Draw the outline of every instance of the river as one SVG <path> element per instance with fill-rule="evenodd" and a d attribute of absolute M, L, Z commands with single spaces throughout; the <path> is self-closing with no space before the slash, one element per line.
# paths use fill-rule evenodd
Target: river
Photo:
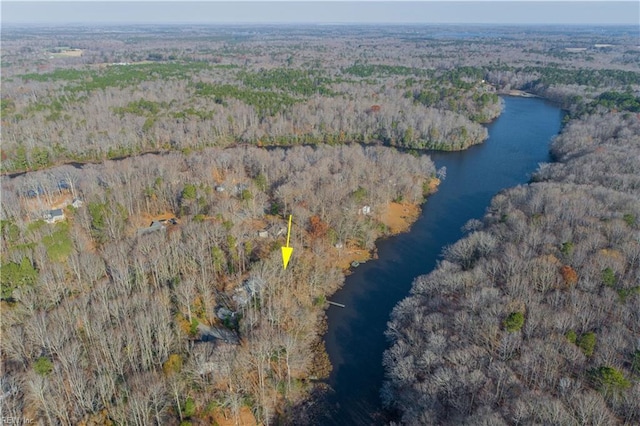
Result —
<path fill-rule="evenodd" d="M 559 108 L 541 99 L 505 97 L 503 111 L 500 117 L 488 126 L 489 138 L 485 143 L 471 147 L 467 151 L 430 154 L 437 167 L 446 166 L 447 174 L 437 193 L 429 197 L 418 220 L 409 232 L 380 241 L 377 245 L 379 258 L 360 265 L 347 279 L 343 288 L 331 297 L 332 301 L 344 304 L 346 308 L 332 306 L 327 309 L 328 329 L 324 339 L 333 369 L 327 383 L 331 389 L 322 405 L 322 415 L 312 422 L 319 425 L 368 425 L 385 424 L 390 419 L 381 406 L 379 393 L 383 380 L 382 353 L 388 346 L 384 334 L 391 310 L 402 299 L 408 295 L 413 279 L 432 270 L 443 248 L 459 239 L 463 234 L 461 227 L 472 218 L 481 218 L 492 197 L 502 189 L 526 183 L 539 163 L 549 161 L 549 146 L 551 139 L 560 131 L 563 112 Z"/>

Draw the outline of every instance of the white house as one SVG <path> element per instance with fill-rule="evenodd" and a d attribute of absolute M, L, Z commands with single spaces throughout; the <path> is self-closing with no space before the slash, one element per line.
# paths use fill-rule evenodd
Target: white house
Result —
<path fill-rule="evenodd" d="M 57 222 L 62 221 L 66 218 L 62 209 L 53 209 L 55 210 L 51 210 L 47 211 L 44 215 L 44 218 L 46 222 L 52 224 Z"/>

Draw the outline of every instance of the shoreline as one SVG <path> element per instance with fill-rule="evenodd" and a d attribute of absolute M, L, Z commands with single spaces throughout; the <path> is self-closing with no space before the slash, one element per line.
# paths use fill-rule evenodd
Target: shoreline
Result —
<path fill-rule="evenodd" d="M 503 96 L 524 97 L 522 98 L 542 98 L 541 96 L 528 92 L 521 90 L 516 89 L 512 89 L 507 91 L 506 90 L 500 91 L 499 90 L 498 95 Z"/>
<path fill-rule="evenodd" d="M 246 143 L 235 143 L 227 145 L 208 145 L 201 148 L 186 151 L 181 149 L 159 150 L 152 150 L 136 153 L 129 155 L 110 158 L 105 158 L 98 160 L 66 160 L 58 163 L 54 163 L 42 168 L 23 170 L 0 171 L 0 178 L 14 179 L 28 174 L 42 172 L 50 171 L 61 167 L 70 166 L 81 171 L 85 166 L 98 165 L 103 165 L 109 162 L 118 162 L 130 159 L 148 156 L 164 156 L 174 154 L 181 154 L 187 156 L 195 152 L 199 152 L 210 149 L 227 150 L 242 148 L 253 148 L 269 150 L 278 149 L 288 149 L 301 146 L 348 146 L 356 144 L 364 147 L 373 146 L 382 146 L 394 149 L 400 152 L 408 152 L 413 151 L 428 154 L 431 152 L 448 152 L 463 151 L 475 145 L 478 145 L 486 142 L 486 138 L 479 142 L 457 149 L 412 148 L 401 147 L 382 143 L 378 141 L 367 143 L 353 141 L 335 145 L 323 144 L 306 143 L 286 145 L 264 145 L 260 146 L 256 144 Z M 499 114 L 489 122 L 480 124 L 486 126 L 499 117 Z"/>
<path fill-rule="evenodd" d="M 294 407 L 298 410 L 305 411 L 312 408 L 313 402 L 319 394 L 330 392 L 330 388 L 327 381 L 333 369 L 326 347 L 325 337 L 328 327 L 327 309 L 331 306 L 327 301 L 344 286 L 344 279 L 341 284 L 326 295 L 324 303 L 318 307 L 318 321 L 313 326 L 315 337 L 310 345 L 312 360 L 306 374 L 299 379 L 308 385 L 302 397 L 291 406 L 281 406 L 275 409 L 277 422 L 289 423 L 293 416 L 297 416 L 301 413 L 291 411 Z M 374 217 L 387 227 L 387 231 L 376 238 L 374 244 L 384 239 L 408 232 L 416 221 L 420 218 L 423 208 L 429 197 L 437 191 L 441 182 L 437 177 L 429 178 L 428 189 L 420 203 L 402 203 L 390 202 L 385 210 Z M 328 268 L 339 268 L 344 278 L 351 274 L 354 268 L 350 263 L 352 258 L 348 257 L 349 263 L 346 262 L 345 257 L 333 252 Z M 344 251 L 353 251 L 360 257 L 356 258 L 361 264 L 378 258 L 376 245 L 371 250 L 344 247 Z M 331 247 L 331 251 L 338 251 L 335 247 Z M 254 426 L 259 423 L 249 423 Z"/>
<path fill-rule="evenodd" d="M 301 411 L 314 410 L 313 403 L 319 395 L 332 391 L 327 381 L 333 369 L 329 356 L 326 350 L 326 343 L 325 338 L 328 326 L 328 318 L 326 313 L 330 305 L 325 301 L 322 310 L 322 315 L 316 327 L 317 339 L 312 345 L 313 351 L 313 360 L 306 379 L 309 385 L 305 396 L 296 403 L 295 407 Z M 377 237 L 375 242 L 404 233 L 408 232 L 421 215 L 425 204 L 431 195 L 438 191 L 441 180 L 434 177 L 429 180 L 428 189 L 421 203 L 400 203 L 390 202 L 384 213 L 376 217 L 388 227 L 388 232 Z M 300 416 L 299 412 L 289 412 L 290 408 L 284 408 L 280 415 L 279 420 L 286 422 L 291 420 L 291 416 Z M 370 250 L 361 250 L 367 254 L 363 258 L 362 262 L 378 259 L 377 246 Z M 353 267 L 349 265 L 343 269 L 340 264 L 335 264 L 331 267 L 339 267 L 345 278 L 352 273 Z M 336 288 L 331 293 L 326 295 L 326 300 L 330 298 L 343 287 L 344 283 Z M 392 224 L 386 223 L 382 219 L 394 219 Z M 388 217 L 394 213 L 401 213 L 399 217 Z"/>
<path fill-rule="evenodd" d="M 428 191 L 424 196 L 424 200 L 419 203 L 406 203 L 390 202 L 382 212 L 375 216 L 387 229 L 387 232 L 377 237 L 374 244 L 383 239 L 395 236 L 402 233 L 408 232 L 420 216 L 422 212 L 422 207 L 427 201 L 429 196 L 436 192 L 442 180 L 434 177 L 429 180 L 428 187 Z M 377 259 L 377 247 L 374 248 L 370 249 L 345 248 L 348 254 L 353 256 L 341 256 L 342 261 L 335 265 L 341 269 L 346 278 L 353 270 L 352 261 L 363 263 L 373 259 Z M 328 297 L 334 294 L 333 293 L 326 296 Z"/>
<path fill-rule="evenodd" d="M 435 177 L 430 179 L 429 184 L 429 189 L 421 203 L 397 203 L 391 202 L 389 207 L 395 207 L 392 211 L 396 212 L 400 209 L 406 214 L 399 217 L 393 227 L 385 223 L 389 228 L 389 232 L 378 237 L 375 242 L 404 233 L 408 232 L 416 221 L 417 221 L 422 213 L 424 204 L 428 201 L 429 196 L 433 194 L 438 190 L 441 180 Z M 319 340 L 314 345 L 314 361 L 308 377 L 309 381 L 314 383 L 309 390 L 310 395 L 317 390 L 318 384 L 326 385 L 325 381 L 328 377 L 333 367 L 326 351 L 324 334 L 325 335 L 327 328 L 327 320 L 326 311 L 330 306 L 326 301 L 323 310 L 323 316 L 317 328 Z M 378 259 L 377 246 L 370 250 L 360 250 L 366 253 L 361 262 Z M 332 265 L 340 268 L 345 278 L 352 273 L 353 267 L 349 264 L 346 268 L 342 268 L 342 264 Z M 327 299 L 333 296 L 342 286 L 342 285 L 326 296 Z M 301 402 L 307 401 L 309 398 L 304 398 Z M 389 215 L 389 210 L 387 210 L 385 215 Z"/>

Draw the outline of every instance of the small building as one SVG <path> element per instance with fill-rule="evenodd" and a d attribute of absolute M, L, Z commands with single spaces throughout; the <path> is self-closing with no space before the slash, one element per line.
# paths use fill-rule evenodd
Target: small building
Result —
<path fill-rule="evenodd" d="M 270 235 L 269 234 L 266 230 L 263 230 L 258 232 L 258 236 L 261 238 L 266 238 Z"/>
<path fill-rule="evenodd" d="M 215 187 L 216 192 L 223 192 L 225 191 L 225 187 L 221 185 Z"/>
<path fill-rule="evenodd" d="M 154 226 L 154 223 L 159 223 L 166 226 L 167 224 L 176 225 L 177 223 L 177 219 L 175 218 L 169 218 L 165 219 L 159 219 L 155 221 L 152 222 L 150 226 Z"/>
<path fill-rule="evenodd" d="M 287 229 L 284 225 L 278 224 L 273 224 L 265 231 L 272 236 L 277 238 L 278 237 L 282 235 L 286 235 Z"/>
<path fill-rule="evenodd" d="M 231 298 L 237 305 L 238 307 L 242 307 L 247 305 L 251 300 L 260 294 L 262 290 L 266 285 L 263 279 L 256 277 L 250 277 L 244 281 L 241 285 L 236 288 Z"/>
<path fill-rule="evenodd" d="M 73 200 L 71 205 L 75 208 L 81 208 L 84 203 L 83 201 L 77 198 L 73 199 Z"/>
<path fill-rule="evenodd" d="M 66 218 L 62 209 L 53 209 L 55 210 L 50 210 L 45 213 L 44 218 L 46 222 L 52 224 L 57 222 L 62 221 Z"/>
<path fill-rule="evenodd" d="M 235 318 L 236 314 L 236 313 L 227 308 L 223 307 L 221 307 L 217 310 L 216 314 L 219 319 L 224 321 Z"/>
<path fill-rule="evenodd" d="M 149 227 L 148 228 L 144 228 L 138 229 L 137 233 L 140 237 L 140 235 L 145 235 L 158 231 L 162 231 L 166 230 L 166 226 L 160 221 L 152 221 Z"/>

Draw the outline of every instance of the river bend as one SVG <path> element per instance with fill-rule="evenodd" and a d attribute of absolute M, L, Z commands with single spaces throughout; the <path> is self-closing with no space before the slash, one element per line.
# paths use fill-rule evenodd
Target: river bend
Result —
<path fill-rule="evenodd" d="M 488 126 L 489 139 L 484 143 L 460 152 L 439 152 L 430 155 L 438 168 L 445 166 L 447 173 L 437 192 L 428 198 L 420 217 L 409 232 L 380 241 L 377 245 L 379 258 L 361 265 L 347 278 L 344 287 L 330 298 L 335 302 L 346 304 L 346 308 L 328 307 L 328 329 L 324 339 L 333 368 L 328 384 L 331 388 L 321 418 L 313 420 L 320 425 L 367 425 L 384 424 L 389 420 L 381 407 L 379 391 L 383 381 L 382 353 L 389 346 L 383 334 L 392 308 L 409 293 L 413 279 L 433 269 L 443 248 L 461 238 L 464 233 L 460 230 L 468 220 L 482 217 L 493 196 L 502 189 L 526 183 L 539 163 L 549 161 L 549 146 L 551 140 L 561 129 L 562 113 L 559 108 L 541 99 L 505 97 L 503 111 L 500 117 Z"/>

